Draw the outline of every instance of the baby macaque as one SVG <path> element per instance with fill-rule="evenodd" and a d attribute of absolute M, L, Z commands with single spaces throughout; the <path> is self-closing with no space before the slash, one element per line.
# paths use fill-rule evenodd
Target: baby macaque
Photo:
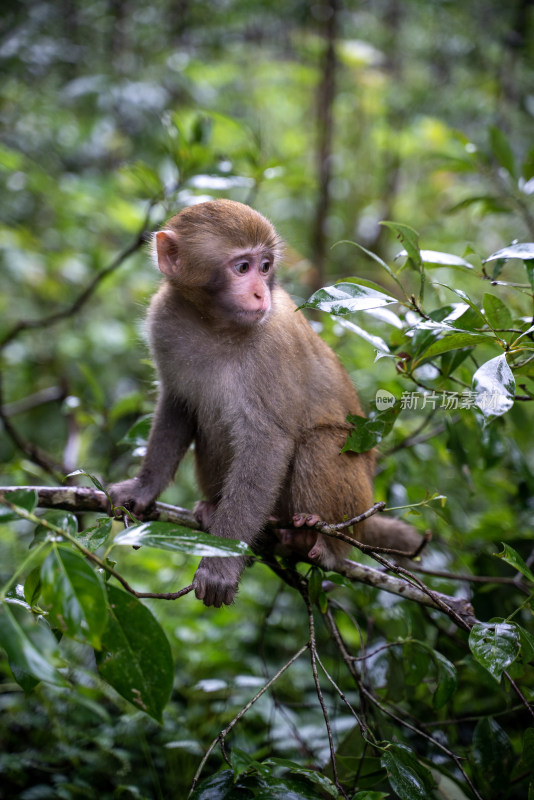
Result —
<path fill-rule="evenodd" d="M 270 222 L 247 205 L 227 200 L 217 200 L 188 207 L 172 218 L 154 237 L 157 264 L 165 279 L 151 302 L 147 318 L 151 348 L 159 377 L 159 394 L 146 454 L 137 476 L 110 487 L 113 504 L 125 506 L 140 517 L 169 483 L 189 446 L 194 441 L 198 483 L 206 499 L 196 508 L 199 521 L 215 536 L 239 539 L 255 547 L 270 516 L 299 529 L 280 533 L 284 546 L 327 569 L 337 567 L 350 550 L 349 544 L 319 534 L 310 527 L 318 520 L 337 522 L 357 516 L 373 504 L 374 453 L 340 453 L 350 427 L 346 421 L 347 414 L 362 414 L 356 390 L 334 353 L 319 337 L 285 291 L 274 282 L 282 242 Z M 207 605 L 219 606 L 233 602 L 246 559 L 240 557 L 206 557 L 201 560 L 194 578 L 196 596 Z M 360 541 L 412 552 L 420 538 L 407 524 L 376 515 L 357 527 L 356 535 Z"/>

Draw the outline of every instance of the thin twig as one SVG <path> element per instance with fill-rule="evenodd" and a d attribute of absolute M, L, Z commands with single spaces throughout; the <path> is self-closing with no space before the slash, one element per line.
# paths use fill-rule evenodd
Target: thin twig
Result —
<path fill-rule="evenodd" d="M 302 595 L 306 603 L 310 636 L 309 644 L 311 665 L 316 692 L 322 711 L 325 723 L 329 745 L 334 782 L 339 792 L 347 799 L 347 796 L 339 781 L 334 744 L 329 716 L 321 689 L 316 663 L 317 655 L 314 618 L 312 605 L 308 596 Z"/>
<path fill-rule="evenodd" d="M 328 680 L 334 688 L 338 695 L 354 717 L 362 734 L 362 737 L 367 741 L 369 741 L 368 737 L 373 737 L 372 733 L 362 718 L 353 707 L 344 693 L 326 669 L 321 660 L 318 654 L 316 654 L 316 659 Z M 368 743 L 373 744 L 373 741 Z M 354 657 L 353 660 L 357 660 Z"/>
<path fill-rule="evenodd" d="M 519 687 L 508 672 L 509 671 L 504 670 L 504 674 L 510 685 L 512 689 L 516 694 L 530 715 L 534 718 L 534 708 L 527 700 L 524 696 Z"/>
<path fill-rule="evenodd" d="M 137 598 L 153 598 L 169 600 L 177 599 L 191 592 L 194 588 L 194 583 L 174 593 L 164 593 L 138 592 L 127 582 L 125 578 L 107 563 L 92 552 L 74 537 L 66 531 L 43 518 L 40 518 L 20 506 L 19 506 L 8 501 L 0 489 L 0 502 L 4 504 L 20 517 L 35 524 L 43 527 L 55 534 L 62 537 L 71 543 L 75 547 L 89 560 L 119 581 L 125 590 Z"/>
<path fill-rule="evenodd" d="M 447 755 L 455 764 L 462 774 L 478 800 L 483 800 L 472 783 L 469 777 L 464 770 L 460 760 L 454 753 L 429 734 L 422 730 L 405 719 L 399 717 L 386 706 L 381 703 L 371 691 L 369 691 L 360 679 L 354 663 L 353 658 L 347 649 L 343 640 L 332 613 L 329 608 L 324 615 L 333 638 L 350 673 L 354 678 L 360 692 L 372 704 L 388 717 L 392 719 L 400 725 L 407 728 L 428 741 Z"/>
<path fill-rule="evenodd" d="M 254 696 L 237 714 L 223 731 L 221 731 L 211 744 L 203 758 L 196 772 L 191 786 L 190 795 L 197 784 L 206 762 L 216 746 L 218 742 L 223 742 L 226 737 L 234 727 L 253 705 L 309 647 L 308 642 L 287 662 L 277 672 Z"/>
<path fill-rule="evenodd" d="M 454 581 L 459 581 L 473 583 L 495 584 L 512 585 L 516 586 L 521 583 L 521 574 L 518 582 L 517 576 L 513 577 L 495 576 L 483 576 L 460 574 L 456 574 L 445 571 L 427 569 L 418 565 L 411 565 L 410 569 L 415 572 L 426 575 Z M 528 588 L 524 585 L 518 586 L 529 594 Z"/>

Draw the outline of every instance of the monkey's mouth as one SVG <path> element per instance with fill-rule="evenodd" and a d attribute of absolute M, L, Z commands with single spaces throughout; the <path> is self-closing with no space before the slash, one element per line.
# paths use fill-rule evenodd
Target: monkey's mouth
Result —
<path fill-rule="evenodd" d="M 238 320 L 244 324 L 252 324 L 262 322 L 268 315 L 270 309 L 258 310 L 240 310 L 238 314 Z"/>

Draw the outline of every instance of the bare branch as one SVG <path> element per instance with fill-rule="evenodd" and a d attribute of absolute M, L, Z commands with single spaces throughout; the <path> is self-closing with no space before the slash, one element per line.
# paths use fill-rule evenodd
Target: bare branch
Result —
<path fill-rule="evenodd" d="M 345 559 L 345 568 L 341 571 L 346 577 L 416 602 L 422 605 L 441 610 L 449 615 L 453 614 L 461 619 L 462 627 L 471 628 L 476 621 L 471 604 L 465 599 L 452 597 L 418 585 L 414 585 L 402 577 L 395 577 L 372 567 Z"/>
<path fill-rule="evenodd" d="M 4 495 L 7 500 L 13 491 L 24 489 L 37 491 L 38 506 L 42 508 L 54 508 L 79 512 L 99 512 L 107 514 L 109 510 L 108 501 L 104 492 L 88 487 L 69 486 L 65 487 L 17 486 L 0 487 L 0 495 Z M 152 508 L 144 515 L 143 521 L 167 521 L 193 529 L 198 530 L 200 526 L 191 510 L 160 502 L 156 502 Z"/>

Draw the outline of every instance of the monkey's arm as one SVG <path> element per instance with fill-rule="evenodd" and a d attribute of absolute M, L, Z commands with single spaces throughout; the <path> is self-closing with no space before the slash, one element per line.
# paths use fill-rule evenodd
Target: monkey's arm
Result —
<path fill-rule="evenodd" d="M 261 435 L 256 428 L 247 432 L 241 431 L 240 440 L 233 458 L 232 465 L 226 477 L 221 498 L 211 518 L 210 532 L 221 537 L 238 539 L 254 546 L 274 507 L 294 449 L 293 441 L 286 435 Z M 238 588 L 239 579 L 246 564 L 245 557 L 206 557 L 201 560 L 194 579 L 196 596 L 207 605 L 219 606 L 232 603 Z"/>
<path fill-rule="evenodd" d="M 185 454 L 193 438 L 195 427 L 194 422 L 184 403 L 161 391 L 158 400 L 147 446 L 147 450 L 140 469 L 137 476 L 111 486 L 109 492 L 114 506 L 125 506 L 139 517 L 151 505 L 172 479 L 179 463 Z"/>

